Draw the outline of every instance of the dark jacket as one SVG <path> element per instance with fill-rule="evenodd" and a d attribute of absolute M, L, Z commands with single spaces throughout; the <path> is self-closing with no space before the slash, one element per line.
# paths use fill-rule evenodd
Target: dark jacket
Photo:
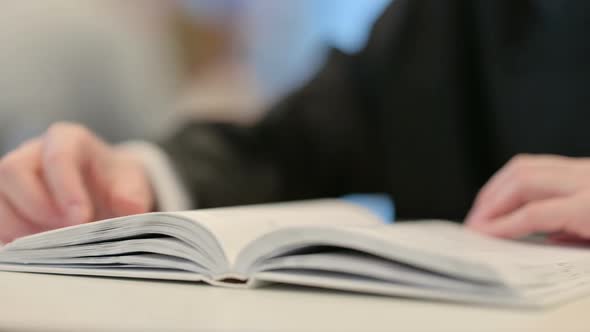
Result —
<path fill-rule="evenodd" d="M 377 23 L 367 48 L 355 57 L 334 52 L 322 71 L 310 84 L 282 102 L 255 126 L 247 127 L 219 124 L 191 124 L 162 145 L 173 159 L 199 207 L 205 207 L 336 196 L 353 192 L 384 192 L 393 195 L 401 218 L 435 217 L 459 220 L 463 218 L 478 190 L 492 174 L 513 156 L 520 153 L 546 153 L 590 157 L 590 0 L 396 0 Z"/>

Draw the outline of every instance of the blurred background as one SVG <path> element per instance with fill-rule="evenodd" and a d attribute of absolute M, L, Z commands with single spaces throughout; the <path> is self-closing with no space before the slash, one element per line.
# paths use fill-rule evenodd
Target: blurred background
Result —
<path fill-rule="evenodd" d="M 10 150 L 22 141 L 38 134 L 54 121 L 75 121 L 90 127 L 111 142 L 164 135 L 180 122 L 190 119 L 208 119 L 245 122 L 252 121 L 279 99 L 307 82 L 322 65 L 332 47 L 350 53 L 358 52 L 365 44 L 372 25 L 391 0 L 124 0 L 25 0 L 1 2 L 0 10 L 0 153 Z"/>

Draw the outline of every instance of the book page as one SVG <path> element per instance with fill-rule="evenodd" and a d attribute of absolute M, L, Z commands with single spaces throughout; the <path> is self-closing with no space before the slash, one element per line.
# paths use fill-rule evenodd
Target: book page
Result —
<path fill-rule="evenodd" d="M 368 279 L 355 276 L 329 273 L 315 270 L 296 270 L 284 271 L 279 270 L 275 271 L 257 273 L 251 283 L 255 286 L 259 282 L 282 283 L 348 291 L 398 297 L 415 298 L 442 301 L 473 303 L 519 307 L 534 307 L 536 303 L 529 303 L 518 297 L 501 294 L 497 295 L 491 294 L 482 294 L 475 292 L 463 292 L 441 288 L 433 288 L 401 283 L 392 283 L 376 279 Z M 472 331 L 479 331 L 475 327 Z"/>
<path fill-rule="evenodd" d="M 581 275 L 578 269 L 568 275 L 566 271 L 574 271 L 571 266 L 580 266 L 589 263 L 588 250 L 558 247 L 497 239 L 475 233 L 455 223 L 438 221 L 421 221 L 410 223 L 401 223 L 391 226 L 380 225 L 360 226 L 349 225 L 290 228 L 275 232 L 250 246 L 240 255 L 238 270 L 243 271 L 254 268 L 260 258 L 271 258 L 275 255 L 312 245 L 318 245 L 355 250 L 424 269 L 428 271 L 470 281 L 500 284 L 515 288 L 538 286 L 564 281 Z"/>
<path fill-rule="evenodd" d="M 470 286 L 469 282 L 481 280 L 505 287 L 513 292 L 513 301 L 528 305 L 551 305 L 571 300 L 590 293 L 590 250 L 586 248 L 575 248 L 505 240 L 493 238 L 473 232 L 457 224 L 439 221 L 400 223 L 393 226 L 342 226 L 323 233 L 318 229 L 299 230 L 312 232 L 305 236 L 306 240 L 312 239 L 315 243 L 343 241 L 341 247 L 367 252 L 393 261 L 423 268 L 425 273 L 431 271 L 443 273 L 465 283 L 465 289 L 448 292 L 443 296 L 447 299 L 460 300 L 469 286 L 474 288 L 477 283 Z M 371 272 L 376 266 L 370 269 L 357 263 L 351 263 L 346 267 L 330 268 L 329 264 L 323 263 L 321 268 L 312 269 L 313 274 L 320 270 L 331 271 L 330 277 L 314 285 L 323 287 L 354 290 L 364 290 L 372 282 L 358 279 L 362 273 L 336 273 L 346 268 L 356 271 L 362 269 L 364 274 L 382 280 L 388 279 Z M 270 275 L 281 275 L 282 281 L 297 284 L 306 283 L 299 275 L 310 272 L 302 265 L 293 264 L 288 271 L 270 271 Z M 411 282 L 391 282 L 378 289 L 377 293 L 401 295 L 411 286 Z M 274 245 L 289 246 L 289 237 L 279 238 L 280 233 L 272 233 Z M 493 299 L 489 295 L 473 294 L 468 301 L 480 302 Z M 338 282 L 348 282 L 357 277 L 356 286 L 337 286 Z M 263 270 L 256 274 L 256 278 L 267 273 Z M 289 260 L 290 256 L 283 256 L 278 260 Z M 352 236 L 346 237 L 346 232 Z"/>
<path fill-rule="evenodd" d="M 307 226 L 311 225 L 324 226 L 360 226 L 381 225 L 382 221 L 366 209 L 354 204 L 335 199 L 300 202 L 274 203 L 275 204 L 201 210 L 178 213 L 178 214 L 195 220 L 210 230 L 218 240 L 224 249 L 229 265 L 233 266 L 237 257 L 242 249 L 259 237 L 281 228 L 293 226 Z"/>
<path fill-rule="evenodd" d="M 590 270 L 590 250 L 581 248 L 572 248 L 539 244 L 527 243 L 493 238 L 473 232 L 459 225 L 442 222 L 416 222 L 414 223 L 401 223 L 389 228 L 367 228 L 359 229 L 358 233 L 363 233 L 375 238 L 385 240 L 393 245 L 408 249 L 414 249 L 424 253 L 454 258 L 465 261 L 484 264 L 499 272 L 507 283 L 514 285 L 548 284 L 567 281 L 574 277 L 579 278 L 583 276 L 590 280 L 590 273 L 571 273 Z"/>

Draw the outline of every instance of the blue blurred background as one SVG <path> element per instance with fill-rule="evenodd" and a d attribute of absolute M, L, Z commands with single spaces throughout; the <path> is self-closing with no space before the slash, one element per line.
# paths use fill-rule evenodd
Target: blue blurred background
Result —
<path fill-rule="evenodd" d="M 224 20 L 234 18 L 239 36 L 239 51 L 248 65 L 253 67 L 260 85 L 265 98 L 277 99 L 307 81 L 323 63 L 330 47 L 334 47 L 349 53 L 355 53 L 362 49 L 368 37 L 372 24 L 388 4 L 390 0 L 247 0 L 185 0 L 185 6 L 197 17 L 209 20 Z"/>

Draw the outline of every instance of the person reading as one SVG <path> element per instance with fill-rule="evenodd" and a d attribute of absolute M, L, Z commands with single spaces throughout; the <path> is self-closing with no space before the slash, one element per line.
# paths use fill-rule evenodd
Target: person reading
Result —
<path fill-rule="evenodd" d="M 0 160 L 0 240 L 6 243 L 28 234 L 102 219 L 159 210 L 178 210 L 338 196 L 353 192 L 384 192 L 393 196 L 401 219 L 438 218 L 465 221 L 469 228 L 494 236 L 514 238 L 540 232 L 574 240 L 590 240 L 590 118 L 590 43 L 588 39 L 590 3 L 586 1 L 494 0 L 395 0 L 376 25 L 366 49 L 352 57 L 335 51 L 323 69 L 311 83 L 282 102 L 255 126 L 243 126 L 214 123 L 190 123 L 167 140 L 156 144 L 110 145 L 79 125 L 62 123 L 52 126 L 44 135 L 26 142 Z"/>

